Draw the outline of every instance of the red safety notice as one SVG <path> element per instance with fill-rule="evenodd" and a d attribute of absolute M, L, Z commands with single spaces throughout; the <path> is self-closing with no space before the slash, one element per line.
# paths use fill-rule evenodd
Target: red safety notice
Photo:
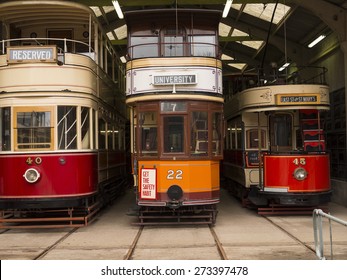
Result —
<path fill-rule="evenodd" d="M 156 169 L 141 169 L 140 188 L 140 198 L 143 199 L 152 199 L 152 200 L 156 199 L 157 186 L 156 175 Z"/>

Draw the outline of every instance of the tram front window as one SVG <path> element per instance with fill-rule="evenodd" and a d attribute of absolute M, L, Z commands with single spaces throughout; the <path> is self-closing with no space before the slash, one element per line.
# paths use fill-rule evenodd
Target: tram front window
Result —
<path fill-rule="evenodd" d="M 271 115 L 269 120 L 270 124 L 270 139 L 271 151 L 279 152 L 284 151 L 288 151 L 292 150 L 292 116 L 289 114 L 275 114 Z"/>
<path fill-rule="evenodd" d="M 22 111 L 16 110 L 16 122 L 15 126 L 16 130 L 16 139 L 15 144 L 17 150 L 30 149 L 52 149 L 52 136 L 51 111 Z"/>
<path fill-rule="evenodd" d="M 183 153 L 184 151 L 184 117 L 182 116 L 165 116 L 164 119 L 164 153 Z"/>

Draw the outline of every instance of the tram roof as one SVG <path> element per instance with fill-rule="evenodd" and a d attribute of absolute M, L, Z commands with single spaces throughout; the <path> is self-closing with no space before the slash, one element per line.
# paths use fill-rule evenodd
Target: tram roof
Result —
<path fill-rule="evenodd" d="M 12 2 L 0 3 L 0 20 L 8 24 L 12 24 L 22 28 L 28 26 L 39 26 L 43 24 L 46 26 L 50 24 L 64 23 L 76 25 L 83 24 L 88 24 L 90 16 L 95 17 L 91 9 L 83 5 L 69 1 L 10 1 Z"/>

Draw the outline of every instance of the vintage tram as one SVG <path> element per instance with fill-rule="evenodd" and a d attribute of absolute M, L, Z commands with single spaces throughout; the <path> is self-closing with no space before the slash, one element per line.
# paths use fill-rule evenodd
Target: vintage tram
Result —
<path fill-rule="evenodd" d="M 0 5 L 1 36 L 0 50 L 0 204 L 2 227 L 7 223 L 25 221 L 22 217 L 39 216 L 49 220 L 50 213 L 54 213 L 50 221 L 59 224 L 58 219 L 69 225 L 85 225 L 101 206 L 111 201 L 126 184 L 125 137 L 126 114 L 124 88 L 125 84 L 125 71 L 93 11 L 88 7 L 69 1 L 8 1 Z M 30 221 L 41 223 L 39 218 Z"/>
<path fill-rule="evenodd" d="M 232 193 L 241 198 L 244 203 L 250 202 L 259 207 L 265 206 L 270 207 L 265 211 L 291 211 L 290 207 L 308 207 L 322 205 L 329 201 L 331 196 L 329 155 L 326 151 L 326 146 L 324 134 L 324 124 L 322 114 L 329 109 L 329 89 L 324 80 L 325 69 L 306 67 L 278 77 L 267 77 L 260 75 L 248 76 L 233 78 L 232 88 L 236 89 L 235 93 L 231 95 L 225 106 L 226 132 L 223 171 L 226 186 Z M 318 79 L 307 79 L 312 75 Z M 241 84 L 247 88 L 239 90 Z"/>
<path fill-rule="evenodd" d="M 131 130 L 132 156 L 137 205 L 136 214 L 140 216 L 138 224 L 163 223 L 215 223 L 220 192 L 220 183 L 219 170 L 223 147 L 222 139 L 223 113 L 222 78 L 222 67 L 218 49 L 218 23 L 221 15 L 218 11 L 178 9 L 157 9 L 159 10 L 136 11 L 125 13 L 128 29 L 128 59 L 126 67 L 126 102 L 131 108 Z"/>

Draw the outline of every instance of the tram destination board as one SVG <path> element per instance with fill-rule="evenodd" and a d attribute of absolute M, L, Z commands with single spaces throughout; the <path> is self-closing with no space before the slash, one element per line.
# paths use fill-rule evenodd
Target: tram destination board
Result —
<path fill-rule="evenodd" d="M 188 75 L 157 75 L 153 76 L 153 84 L 156 85 L 164 85 L 183 84 L 196 84 L 197 82 L 197 78 L 195 74 L 190 74 Z"/>
<path fill-rule="evenodd" d="M 286 94 L 280 94 L 276 96 L 276 103 L 281 105 L 292 104 L 315 104 L 320 102 L 319 96 L 316 94 L 304 94 L 300 95 L 292 94 L 294 95 Z"/>

